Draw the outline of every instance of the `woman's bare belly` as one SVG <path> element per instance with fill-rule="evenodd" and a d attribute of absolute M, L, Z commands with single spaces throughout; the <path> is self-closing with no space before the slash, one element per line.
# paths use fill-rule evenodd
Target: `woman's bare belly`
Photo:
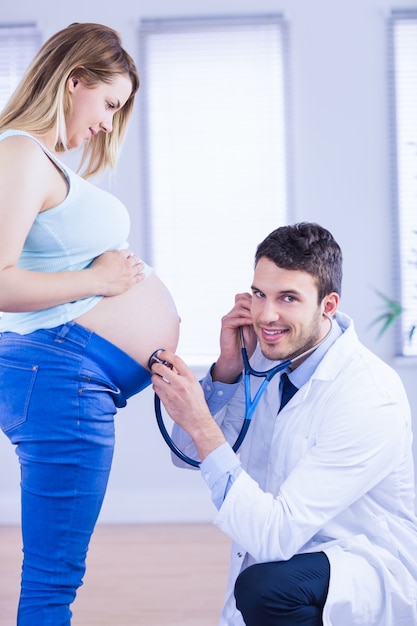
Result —
<path fill-rule="evenodd" d="M 147 278 L 130 289 L 123 294 L 111 297 L 105 297 L 88 312 L 78 317 L 75 321 L 106 339 L 140 363 L 143 367 L 147 367 L 149 358 L 154 351 L 160 348 L 175 351 L 178 345 L 180 320 L 171 294 L 153 271 Z"/>

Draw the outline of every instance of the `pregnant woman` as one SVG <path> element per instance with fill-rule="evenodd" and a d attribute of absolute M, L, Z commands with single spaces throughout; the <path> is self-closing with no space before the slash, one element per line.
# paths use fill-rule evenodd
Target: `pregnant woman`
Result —
<path fill-rule="evenodd" d="M 88 182 L 89 177 L 115 165 L 118 149 L 130 117 L 139 80 L 133 60 L 122 47 L 118 32 L 100 24 L 73 24 L 51 37 L 42 47 L 0 116 L 0 312 L 0 426 L 15 447 L 21 466 L 23 561 L 17 626 L 69 626 L 71 618 L 70 606 L 83 579 L 88 545 L 102 504 L 112 461 L 114 442 L 114 416 L 118 408 L 151 382 L 147 362 L 152 352 L 159 348 L 176 349 L 179 335 L 179 318 L 170 294 L 152 270 L 128 247 L 129 221 L 127 209 L 113 196 Z M 60 159 L 61 153 L 83 146 L 82 177 L 68 168 Z"/>

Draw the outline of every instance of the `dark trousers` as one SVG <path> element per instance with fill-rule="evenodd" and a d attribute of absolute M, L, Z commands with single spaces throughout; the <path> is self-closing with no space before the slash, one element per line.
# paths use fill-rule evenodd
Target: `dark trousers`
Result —
<path fill-rule="evenodd" d="M 327 596 L 330 573 L 330 566 L 326 555 L 322 552 L 295 555 L 287 561 L 272 562 L 255 564 L 244 570 L 236 580 L 235 589 L 235 595 L 237 607 L 241 612 L 246 626 L 322 626 L 322 612 Z"/>

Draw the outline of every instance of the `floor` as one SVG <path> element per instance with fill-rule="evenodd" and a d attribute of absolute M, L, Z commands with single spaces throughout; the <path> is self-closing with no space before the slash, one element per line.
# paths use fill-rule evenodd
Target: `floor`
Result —
<path fill-rule="evenodd" d="M 230 546 L 230 540 L 211 524 L 171 524 L 145 525 L 98 525 L 90 545 L 86 576 L 73 607 L 72 626 L 216 626 L 224 595 Z M 0 626 L 15 626 L 15 617 L 18 594 L 21 561 L 20 530 L 14 526 L 0 526 Z"/>

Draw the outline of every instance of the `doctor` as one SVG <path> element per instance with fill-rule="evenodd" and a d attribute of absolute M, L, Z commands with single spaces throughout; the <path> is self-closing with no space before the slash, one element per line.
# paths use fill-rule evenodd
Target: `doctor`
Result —
<path fill-rule="evenodd" d="M 237 295 L 233 309 L 222 319 L 219 358 L 200 385 L 182 359 L 167 350 L 159 356 L 174 365 L 172 370 L 159 363 L 153 366 L 153 387 L 175 422 L 174 441 L 187 455 L 201 458 L 201 473 L 209 488 L 218 511 L 214 523 L 233 539 L 229 580 L 220 626 L 321 626 L 415 626 L 417 622 L 417 524 L 414 509 L 414 485 L 410 408 L 398 374 L 360 343 L 350 318 L 338 311 L 342 274 L 342 252 L 330 232 L 315 223 L 301 223 L 276 229 L 257 247 L 252 292 Z M 238 456 L 230 448 L 239 433 L 245 412 L 239 327 L 244 327 L 245 340 L 254 370 L 267 370 L 278 360 L 290 359 L 316 345 L 317 349 L 286 371 L 293 388 L 288 400 L 284 374 L 274 377 L 259 404 Z M 252 380 L 252 396 L 260 380 Z"/>

